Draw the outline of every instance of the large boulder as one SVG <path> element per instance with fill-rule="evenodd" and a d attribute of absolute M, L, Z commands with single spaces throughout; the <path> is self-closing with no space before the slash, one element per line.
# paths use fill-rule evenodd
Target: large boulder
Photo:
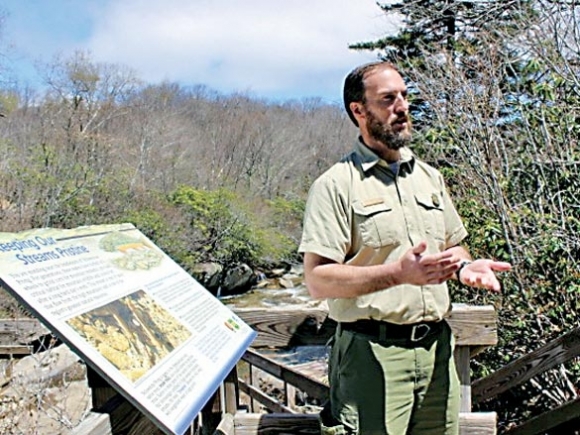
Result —
<path fill-rule="evenodd" d="M 257 277 L 253 270 L 248 265 L 241 263 L 226 267 L 216 263 L 201 263 L 196 266 L 193 272 L 193 277 L 209 291 L 216 296 L 229 296 L 244 293 L 250 290 L 257 281 Z"/>
<path fill-rule="evenodd" d="M 242 263 L 227 269 L 221 283 L 221 285 L 218 291 L 218 296 L 226 296 L 244 293 L 250 290 L 257 281 L 256 275 L 248 265 Z"/>
<path fill-rule="evenodd" d="M 209 291 L 213 294 L 216 295 L 221 284 L 222 277 L 224 270 L 223 266 L 217 263 L 211 262 L 201 263 L 196 265 L 193 271 L 193 275 L 196 280 Z"/>
<path fill-rule="evenodd" d="M 69 433 L 70 429 L 80 423 L 92 407 L 91 392 L 86 381 L 86 367 L 72 351 L 64 344 L 46 351 L 37 353 L 18 360 L 4 360 L 0 378 L 0 434 L 62 434 Z"/>

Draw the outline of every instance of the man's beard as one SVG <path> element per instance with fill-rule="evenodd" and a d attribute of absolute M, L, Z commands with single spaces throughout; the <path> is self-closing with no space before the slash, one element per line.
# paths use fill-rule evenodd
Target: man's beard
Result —
<path fill-rule="evenodd" d="M 410 127 L 411 123 L 407 116 L 404 121 L 408 123 L 406 128 L 398 132 L 394 131 L 391 124 L 383 123 L 376 118 L 373 113 L 367 110 L 367 128 L 372 138 L 380 142 L 390 149 L 397 150 L 403 147 L 408 146 L 411 141 L 411 129 Z"/>

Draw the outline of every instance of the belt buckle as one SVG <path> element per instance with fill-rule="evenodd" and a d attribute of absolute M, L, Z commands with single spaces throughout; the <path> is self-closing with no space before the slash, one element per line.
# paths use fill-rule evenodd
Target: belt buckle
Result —
<path fill-rule="evenodd" d="M 413 326 L 410 337 L 410 341 L 415 342 L 421 341 L 423 339 L 428 335 L 431 329 L 430 325 L 424 324 L 421 324 Z"/>

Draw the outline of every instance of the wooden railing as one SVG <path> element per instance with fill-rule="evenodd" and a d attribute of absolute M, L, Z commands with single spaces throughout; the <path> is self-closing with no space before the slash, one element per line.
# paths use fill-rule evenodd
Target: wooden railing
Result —
<path fill-rule="evenodd" d="M 474 382 L 472 386 L 472 399 L 475 405 L 494 398 L 519 386 L 536 376 L 567 362 L 580 355 L 580 327 L 572 331 L 547 344 L 533 352 L 522 357 L 505 366 L 488 376 Z M 533 417 L 529 420 L 503 433 L 511 435 L 538 435 L 554 430 L 580 418 L 580 398 L 575 398 L 560 406 Z"/>
<path fill-rule="evenodd" d="M 4 377 L 9 380 L 12 375 L 12 369 L 15 359 L 31 354 L 37 350 L 42 349 L 48 341 L 52 340 L 48 330 L 40 322 L 35 319 L 24 318 L 16 320 L 12 319 L 0 319 L 0 360 L 8 360 L 4 367 Z"/>
<path fill-rule="evenodd" d="M 242 358 L 243 363 L 268 373 L 283 382 L 285 394 L 283 400 L 270 397 L 252 383 L 252 377 L 240 379 L 236 370 L 229 374 L 222 386 L 204 408 L 201 419 L 194 423 L 195 434 L 212 435 L 218 426 L 218 433 L 236 435 L 289 433 L 296 434 L 319 434 L 317 414 L 297 414 L 292 404 L 293 388 L 306 393 L 308 397 L 322 402 L 328 396 L 328 387 L 318 380 L 259 354 L 261 348 L 285 348 L 306 345 L 323 345 L 333 333 L 336 326 L 322 309 L 235 309 L 236 313 L 259 333 L 252 347 Z M 462 387 L 461 422 L 461 434 L 491 435 L 496 433 L 496 416 L 495 412 L 483 413 L 473 413 L 471 405 L 487 399 L 495 390 L 488 385 L 506 385 L 500 378 L 491 383 L 474 382 L 472 390 L 469 366 L 471 358 L 483 349 L 497 343 L 496 314 L 493 307 L 455 305 L 448 320 L 456 338 L 456 352 L 455 356 Z M 88 378 L 92 391 L 94 411 L 72 434 L 161 434 L 159 430 L 101 378 L 89 369 Z M 266 414 L 252 412 L 249 406 L 240 401 L 242 394 L 259 403 L 271 412 Z"/>
<path fill-rule="evenodd" d="M 308 345 L 324 345 L 334 332 L 336 324 L 328 318 L 328 314 L 325 310 L 317 309 L 235 309 L 236 314 L 258 331 L 258 336 L 251 346 L 256 349 L 267 347 L 281 348 Z M 462 387 L 462 411 L 467 412 L 471 411 L 471 383 L 469 367 L 470 358 L 487 347 L 497 345 L 497 319 L 495 310 L 490 306 L 469 306 L 456 304 L 448 319 L 456 339 L 456 351 L 455 356 Z"/>

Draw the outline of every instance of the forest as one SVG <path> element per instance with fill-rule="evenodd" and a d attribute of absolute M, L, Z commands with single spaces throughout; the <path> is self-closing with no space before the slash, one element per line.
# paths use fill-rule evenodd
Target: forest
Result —
<path fill-rule="evenodd" d="M 199 263 L 214 262 L 227 267 L 243 263 L 255 270 L 301 262 L 297 249 L 305 200 L 311 182 L 350 149 L 357 133 L 341 107 L 310 100 L 273 103 L 240 93 L 225 95 L 203 86 L 185 87 L 176 83 L 145 83 L 124 65 L 96 63 L 87 52 L 76 52 L 45 67 L 45 90 L 23 89 L 5 82 L 0 90 L 0 231 L 11 232 L 40 227 L 74 228 L 82 225 L 131 222 L 192 274 Z M 494 305 L 499 315 L 499 345 L 480 354 L 472 367 L 474 380 L 578 326 L 580 286 L 580 4 L 575 0 L 529 1 L 408 0 L 379 6 L 384 14 L 399 14 L 404 25 L 398 32 L 375 41 L 353 41 L 350 49 L 376 51 L 378 57 L 395 62 L 403 73 L 409 86 L 414 127 L 413 151 L 440 170 L 469 232 L 467 243 L 474 257 L 489 257 L 512 262 L 515 270 L 502 276 L 501 294 L 450 286 L 454 302 Z M 480 406 L 498 411 L 501 426 L 574 398 L 580 383 L 580 362 L 576 361 L 535 379 L 533 386 Z"/>

